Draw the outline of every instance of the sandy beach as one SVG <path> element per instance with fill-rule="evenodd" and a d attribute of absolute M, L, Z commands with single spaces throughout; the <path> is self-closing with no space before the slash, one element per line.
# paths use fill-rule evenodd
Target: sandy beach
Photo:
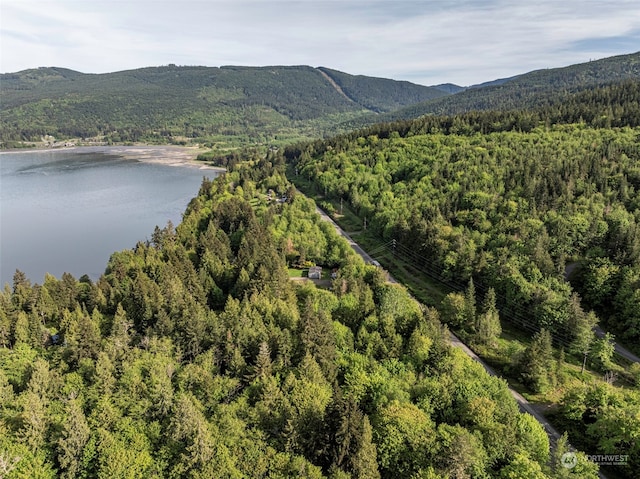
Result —
<path fill-rule="evenodd" d="M 108 151 L 123 157 L 129 159 L 150 163 L 160 163 L 171 166 L 190 167 L 212 170 L 224 171 L 224 168 L 211 166 L 201 161 L 196 160 L 197 156 L 203 151 L 202 149 L 167 145 L 168 146 L 121 146 L 105 147 Z"/>
<path fill-rule="evenodd" d="M 149 145 L 147 146 L 85 146 L 50 148 L 22 149 L 8 150 L 0 151 L 0 155 L 10 153 L 12 154 L 40 152 L 53 152 L 71 150 L 80 152 L 84 151 L 91 152 L 97 152 L 116 155 L 128 159 L 149 163 L 159 163 L 171 166 L 196 168 L 204 170 L 209 170 L 226 171 L 221 167 L 211 166 L 201 161 L 196 160 L 197 156 L 205 150 L 197 148 L 166 145 Z"/>

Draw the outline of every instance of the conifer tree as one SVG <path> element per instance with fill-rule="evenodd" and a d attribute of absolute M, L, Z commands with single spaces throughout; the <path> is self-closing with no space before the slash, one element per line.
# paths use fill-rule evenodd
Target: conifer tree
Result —
<path fill-rule="evenodd" d="M 328 312 L 323 310 L 317 310 L 312 298 L 308 298 L 305 304 L 300 323 L 301 330 L 300 334 L 301 344 L 301 356 L 309 354 L 313 357 L 320 366 L 325 377 L 330 383 L 335 379 L 336 373 L 336 366 L 335 361 L 336 355 L 335 344 L 335 340 L 331 318 Z"/>
<path fill-rule="evenodd" d="M 273 363 L 272 365 L 271 352 L 268 344 L 265 340 L 260 343 L 258 354 L 256 358 L 256 362 L 252 369 L 250 376 L 250 379 L 263 379 L 271 375 Z"/>
<path fill-rule="evenodd" d="M 489 345 L 493 345 L 502 332 L 499 315 L 496 305 L 495 289 L 490 288 L 487 293 L 484 299 L 481 312 L 477 315 L 476 324 L 476 339 L 482 344 Z"/>
<path fill-rule="evenodd" d="M 70 398 L 65 405 L 65 414 L 60 437 L 57 442 L 58 456 L 58 462 L 62 471 L 61 477 L 66 478 L 73 478 L 78 477 L 83 465 L 82 460 L 84 448 L 88 441 L 90 436 L 90 429 L 78 398 Z"/>
<path fill-rule="evenodd" d="M 468 286 L 465 292 L 464 308 L 465 320 L 465 329 L 471 329 L 475 325 L 477 312 L 476 303 L 476 297 L 475 286 L 472 277 L 469 280 Z"/>
<path fill-rule="evenodd" d="M 543 392 L 550 386 L 554 379 L 554 364 L 550 333 L 547 330 L 543 329 L 535 334 L 530 345 L 526 349 L 521 360 L 521 375 L 523 382 L 535 392 Z"/>

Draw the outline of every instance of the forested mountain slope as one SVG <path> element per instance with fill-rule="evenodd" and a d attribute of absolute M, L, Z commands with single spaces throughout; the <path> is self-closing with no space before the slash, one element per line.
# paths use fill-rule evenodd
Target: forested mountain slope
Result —
<path fill-rule="evenodd" d="M 477 112 L 445 117 L 426 116 L 417 120 L 380 125 L 334 138 L 287 149 L 284 153 L 299 179 L 312 182 L 323 197 L 343 202 L 362 219 L 366 218 L 367 232 L 393 242 L 395 252 L 408 255 L 413 264 L 449 285 L 470 285 L 464 291 L 447 294 L 439 304 L 441 319 L 478 347 L 495 347 L 501 330 L 496 317 L 516 319 L 515 326 L 533 339 L 529 347 L 502 351 L 509 374 L 533 393 L 542 394 L 559 386 L 551 342 L 564 351 L 604 374 L 624 370 L 612 364 L 610 339 L 595 339 L 592 328 L 599 321 L 629 345 L 640 341 L 640 81 L 630 81 L 582 92 L 566 102 L 531 111 Z M 636 391 L 616 391 L 608 385 L 582 385 L 564 391 L 557 414 L 561 421 L 588 450 L 639 457 L 640 399 Z M 567 262 L 579 262 L 582 271 L 573 288 L 563 277 Z M 638 465 L 632 458 L 623 473 L 637 478 Z M 634 364 L 630 369 L 636 389 L 640 381 L 640 369 Z M 482 307 L 475 297 L 480 290 L 484 296 Z"/>
<path fill-rule="evenodd" d="M 500 110 L 532 108 L 564 101 L 573 93 L 586 88 L 615 83 L 629 79 L 640 79 L 640 52 L 617 56 L 561 68 L 539 70 L 471 88 L 457 94 L 408 107 L 384 116 L 381 121 L 387 120 L 415 118 L 427 114 L 455 114 L 478 110 Z"/>
<path fill-rule="evenodd" d="M 386 238 L 393 238 L 411 245 L 433 261 L 446 276 L 465 282 L 472 276 L 495 287 L 508 301 L 532 307 L 532 322 L 563 334 L 570 329 L 571 292 L 561 276 L 568 258 L 606 258 L 631 271 L 640 266 L 640 203 L 640 151 L 638 144 L 640 117 L 640 82 L 630 82 L 576 95 L 568 104 L 531 111 L 473 113 L 450 117 L 426 117 L 412 121 L 378 125 L 366 130 L 287 150 L 285 154 L 301 175 L 315 180 L 321 189 L 349 201 L 358 214 L 369 219 L 369 225 Z M 640 306 L 631 295 L 624 309 L 630 313 L 618 316 L 629 339 L 640 339 Z M 608 298 L 609 306 L 626 304 L 625 300 Z M 590 123 L 574 123 L 584 119 Z"/>
<path fill-rule="evenodd" d="M 443 97 L 452 92 L 447 92 L 441 87 L 435 87 L 427 89 L 421 86 L 404 81 L 396 82 L 387 79 L 361 76 L 355 76 L 327 68 L 321 67 L 319 69 L 330 77 L 350 99 L 369 110 L 376 112 L 382 112 L 395 110 L 409 104 L 420 103 L 435 98 Z"/>
<path fill-rule="evenodd" d="M 413 118 L 426 114 L 449 114 L 480 110 L 499 110 L 555 104 L 577 90 L 638 77 L 640 52 L 557 69 L 542 70 L 484 84 L 467 89 L 448 84 L 430 87 L 399 81 L 348 74 L 324 67 L 290 66 L 258 67 L 178 67 L 173 65 L 103 74 L 85 74 L 62 68 L 44 68 L 0 75 L 0 141 L 3 147 L 19 146 L 22 141 L 39 141 L 45 134 L 59 138 L 87 138 L 108 142 L 152 142 L 197 143 L 222 148 L 252 145 L 283 145 L 297 140 L 323 137 L 377 122 Z"/>
<path fill-rule="evenodd" d="M 523 477 L 540 479 L 565 477 L 559 453 L 550 458 L 548 439 L 541 426 L 530 416 L 519 412 L 503 381 L 490 376 L 477 364 L 447 344 L 447 332 L 434 309 L 421 307 L 401 286 L 387 283 L 380 269 L 365 265 L 329 224 L 318 220 L 313 202 L 297 194 L 287 183 L 281 158 L 273 156 L 235 164 L 232 172 L 212 182 L 205 180 L 178 227 L 156 228 L 151 241 L 114 254 L 99 280 L 47 277 L 41 286 L 17 273 L 12 288 L 0 293 L 0 455 L 12 478 L 91 477 L 192 477 L 390 478 L 405 477 Z M 287 265 L 304 259 L 338 270 L 330 289 L 288 280 Z M 597 477 L 594 466 L 579 453 L 577 471 L 586 479 Z M 267 200 L 267 188 L 288 196 L 285 203 Z"/>
<path fill-rule="evenodd" d="M 224 136 L 235 137 L 238 142 L 276 141 L 279 135 L 319 136 L 338 119 L 352 118 L 367 111 L 386 111 L 446 94 L 439 90 L 409 83 L 340 74 L 350 79 L 355 93 L 348 99 L 317 69 L 303 66 L 283 67 L 186 67 L 166 66 L 103 74 L 85 74 L 61 68 L 41 68 L 0 76 L 0 102 L 3 111 L 0 132 L 1 141 L 22 140 L 39 140 L 42 135 L 49 134 L 58 137 L 106 137 L 115 141 L 164 140 L 176 137 L 206 140 Z"/>

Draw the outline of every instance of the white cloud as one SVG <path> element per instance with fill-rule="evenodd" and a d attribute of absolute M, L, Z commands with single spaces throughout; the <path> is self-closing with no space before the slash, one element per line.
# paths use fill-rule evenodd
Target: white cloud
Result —
<path fill-rule="evenodd" d="M 640 8 L 635 0 L 621 0 L 613 3 L 585 0 L 539 0 L 535 3 L 506 0 L 410 0 L 406 1 L 324 0 L 273 1 L 219 0 L 158 1 L 2 0 L 0 38 L 1 46 L 0 71 L 6 72 L 41 66 L 61 66 L 87 72 L 103 72 L 171 63 L 209 65 L 237 64 L 242 65 L 297 64 L 322 65 L 352 73 L 409 80 L 425 84 L 447 82 L 471 84 L 541 68 L 561 66 L 615 54 L 632 53 L 632 45 L 640 45 Z"/>

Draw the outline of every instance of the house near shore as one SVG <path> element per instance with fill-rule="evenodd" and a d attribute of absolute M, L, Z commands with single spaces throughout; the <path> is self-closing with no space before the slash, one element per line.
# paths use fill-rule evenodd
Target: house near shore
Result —
<path fill-rule="evenodd" d="M 308 273 L 308 278 L 311 279 L 321 279 L 322 277 L 322 267 L 318 266 L 314 266 L 309 268 Z"/>

